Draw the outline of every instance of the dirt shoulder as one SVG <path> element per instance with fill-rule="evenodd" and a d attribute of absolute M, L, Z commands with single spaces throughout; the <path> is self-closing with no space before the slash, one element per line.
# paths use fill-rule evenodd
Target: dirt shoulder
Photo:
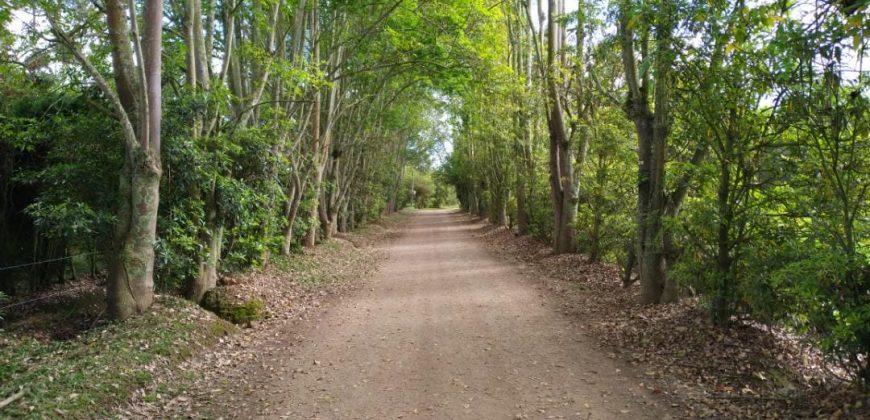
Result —
<path fill-rule="evenodd" d="M 747 322 L 725 327 L 714 325 L 700 308 L 697 299 L 686 299 L 674 305 L 643 306 L 637 302 L 638 284 L 623 289 L 618 268 L 612 264 L 590 263 L 585 255 L 553 255 L 548 246 L 535 238 L 517 235 L 510 230 L 482 224 L 475 234 L 493 254 L 504 260 L 522 264 L 539 279 L 539 283 L 564 314 L 575 320 L 609 357 L 632 366 L 638 373 L 635 382 L 653 393 L 667 395 L 679 406 L 683 417 L 724 418 L 870 418 L 870 396 L 833 375 L 819 352 L 803 341 L 782 331 Z"/>
<path fill-rule="evenodd" d="M 262 380 L 278 380 L 272 369 L 261 370 L 265 359 L 280 352 L 303 337 L 294 333 L 334 305 L 341 305 L 346 296 L 361 288 L 387 257 L 382 245 L 390 242 L 395 235 L 395 228 L 407 215 L 399 214 L 331 240 L 293 256 L 274 258 L 267 269 L 235 274 L 222 279 L 221 292 L 242 301 L 262 301 L 266 318 L 248 323 L 236 334 L 228 334 L 218 339 L 216 345 L 157 375 L 151 383 L 135 391 L 129 401 L 115 409 L 115 415 L 124 418 L 225 417 L 224 412 L 249 413 L 247 398 L 258 399 L 254 394 Z"/>

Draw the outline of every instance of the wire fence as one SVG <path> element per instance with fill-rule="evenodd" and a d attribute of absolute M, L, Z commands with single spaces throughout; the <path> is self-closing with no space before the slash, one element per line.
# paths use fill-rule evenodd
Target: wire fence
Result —
<path fill-rule="evenodd" d="M 6 310 L 6 309 L 24 305 L 30 303 L 44 300 L 64 294 L 69 292 L 65 290 L 62 290 L 49 295 L 45 295 L 35 298 L 10 304 L 9 305 L 0 307 L 0 313 Z"/>
<path fill-rule="evenodd" d="M 0 272 L 8 271 L 45 264 L 49 263 L 62 261 L 82 257 L 98 255 L 102 253 L 96 252 L 92 252 L 88 253 L 78 254 L 64 257 L 44 260 L 9 266 L 4 267 L 0 267 Z M 20 306 L 30 303 L 48 299 L 65 293 L 68 291 L 60 291 L 55 293 L 41 296 L 36 298 L 18 302 L 0 307 L 0 313 L 9 308 Z"/>
<path fill-rule="evenodd" d="M 72 259 L 78 257 L 96 255 L 96 252 L 75 255 L 58 258 L 39 261 L 22 264 L 4 267 L 0 267 L 0 272 L 38 265 Z"/>

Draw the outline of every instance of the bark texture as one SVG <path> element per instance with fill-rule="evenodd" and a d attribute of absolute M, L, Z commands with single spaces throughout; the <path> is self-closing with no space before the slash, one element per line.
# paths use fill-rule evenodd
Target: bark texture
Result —
<path fill-rule="evenodd" d="M 576 251 L 576 244 L 573 226 L 577 210 L 577 187 L 573 173 L 571 144 L 565 123 L 564 106 L 560 91 L 562 77 L 561 73 L 566 59 L 562 48 L 564 36 L 564 28 L 559 22 L 559 14 L 563 9 L 562 0 L 548 0 L 547 61 L 547 82 L 549 149 L 549 176 L 554 213 L 553 246 L 554 253 L 567 253 Z"/>

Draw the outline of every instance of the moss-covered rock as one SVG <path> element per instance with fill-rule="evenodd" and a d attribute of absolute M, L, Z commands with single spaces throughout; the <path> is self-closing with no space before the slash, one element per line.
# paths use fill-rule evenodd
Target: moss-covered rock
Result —
<path fill-rule="evenodd" d="M 205 309 L 212 311 L 220 317 L 235 324 L 248 324 L 263 319 L 266 314 L 264 302 L 256 297 L 251 297 L 245 298 L 230 293 L 228 289 L 224 287 L 218 287 L 206 293 L 203 298 L 202 305 Z"/>

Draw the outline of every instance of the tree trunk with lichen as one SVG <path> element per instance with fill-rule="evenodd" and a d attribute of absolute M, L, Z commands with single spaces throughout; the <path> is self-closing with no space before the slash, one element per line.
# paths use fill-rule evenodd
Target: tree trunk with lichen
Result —
<path fill-rule="evenodd" d="M 159 188 L 162 171 L 160 158 L 162 102 L 161 77 L 162 59 L 161 54 L 163 5 L 161 0 L 146 1 L 142 18 L 144 31 L 139 39 L 136 10 L 128 10 L 129 23 L 123 12 L 124 8 L 118 0 L 106 1 L 107 18 L 113 50 L 113 65 L 117 92 L 111 90 L 93 66 L 67 38 L 66 44 L 97 80 L 102 90 L 110 97 L 122 123 L 125 140 L 125 162 L 121 172 L 119 191 L 120 201 L 113 254 L 107 285 L 108 314 L 114 319 L 122 320 L 146 310 L 152 305 L 154 298 L 154 249 L 159 201 Z M 140 60 L 133 61 L 134 51 Z"/>
<path fill-rule="evenodd" d="M 154 245 L 156 238 L 157 211 L 159 203 L 159 187 L 161 173 L 159 159 L 144 151 L 133 156 L 132 164 L 125 164 L 121 176 L 119 193 L 122 199 L 118 212 L 118 223 L 116 227 L 116 250 L 110 269 L 107 285 L 108 313 L 114 319 L 123 319 L 146 310 L 153 304 L 153 291 Z"/>

